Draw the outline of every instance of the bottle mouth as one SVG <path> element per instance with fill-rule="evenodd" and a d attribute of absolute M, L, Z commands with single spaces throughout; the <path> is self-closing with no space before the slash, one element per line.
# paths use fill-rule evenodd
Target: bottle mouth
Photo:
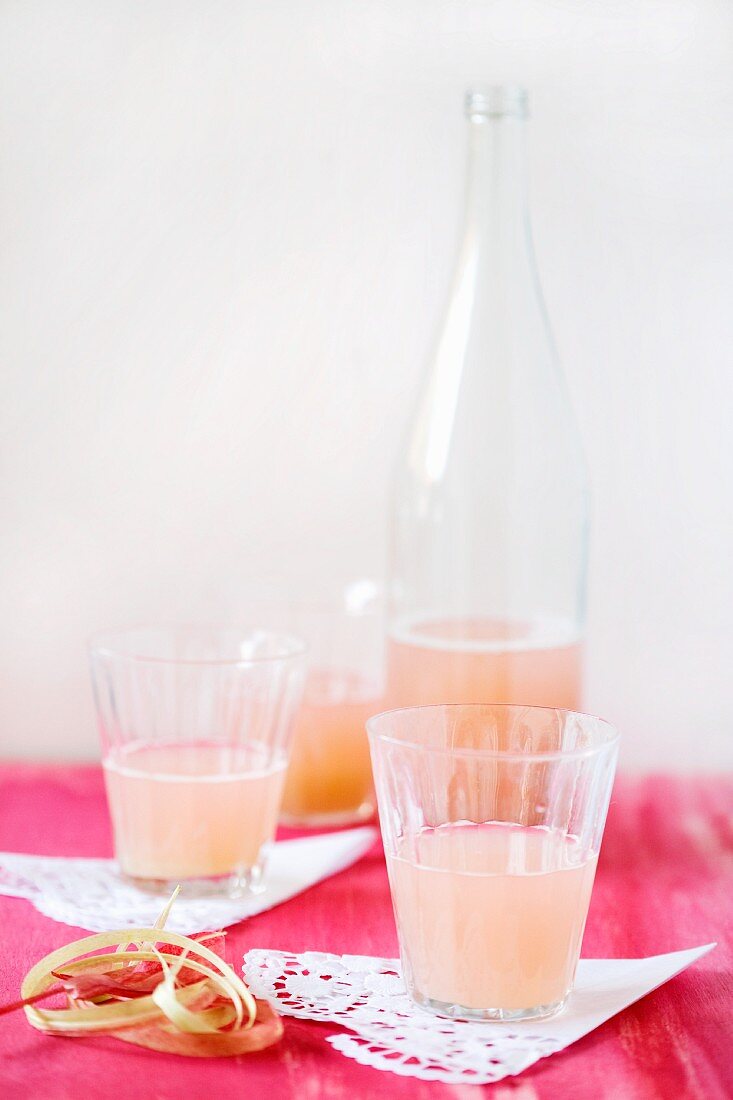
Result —
<path fill-rule="evenodd" d="M 509 117 L 526 118 L 528 114 L 528 97 L 526 89 L 517 85 L 491 85 L 473 87 L 468 90 L 465 97 L 465 112 L 468 119 Z"/>

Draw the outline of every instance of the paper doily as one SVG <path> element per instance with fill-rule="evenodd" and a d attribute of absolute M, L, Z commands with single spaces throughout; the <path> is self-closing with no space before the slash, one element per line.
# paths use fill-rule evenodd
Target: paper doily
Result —
<path fill-rule="evenodd" d="M 326 1041 L 346 1056 L 366 1065 L 403 1075 L 448 1083 L 489 1083 L 524 1070 L 536 1060 L 565 1046 L 564 1040 L 549 1036 L 521 1033 L 506 1024 L 497 1025 L 448 1020 L 417 1009 L 405 991 L 398 960 L 309 952 L 297 955 L 285 952 L 254 950 L 244 955 L 245 980 L 255 996 L 272 1001 L 283 1015 L 341 1024 L 356 1034 L 330 1036 Z"/>
<path fill-rule="evenodd" d="M 563 1012 L 551 1019 L 513 1023 L 464 1022 L 438 1017 L 415 1006 L 406 993 L 398 960 L 358 956 L 253 950 L 244 955 L 245 980 L 258 997 L 271 1000 L 281 1014 L 342 1025 L 352 1033 L 329 1036 L 327 1041 L 344 1055 L 364 1065 L 406 1076 L 452 1084 L 487 1084 L 521 1072 L 540 1059 L 565 1048 L 708 953 L 716 945 L 709 945 L 642 959 L 580 960 L 575 987 Z"/>
<path fill-rule="evenodd" d="M 152 925 L 169 895 L 144 891 L 122 878 L 114 861 L 103 859 L 53 857 L 0 852 L 0 895 L 27 899 L 43 914 L 57 921 L 93 931 Z M 372 846 L 377 834 L 373 827 L 366 826 L 340 832 L 274 843 L 268 857 L 264 891 L 258 894 L 238 899 L 221 896 L 195 898 L 179 897 L 167 921 L 168 929 L 185 934 L 225 927 L 275 906 L 355 862 Z"/>

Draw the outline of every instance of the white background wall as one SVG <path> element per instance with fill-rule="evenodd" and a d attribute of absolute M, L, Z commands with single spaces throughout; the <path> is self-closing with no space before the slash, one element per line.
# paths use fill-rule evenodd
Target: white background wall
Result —
<path fill-rule="evenodd" d="M 726 0 L 557 0 L 369 0 L 277 0 L 5 0 L 0 6 L 0 446 L 0 751 L 17 755 L 94 755 L 96 747 L 83 644 L 88 631 L 139 620 L 235 618 L 260 579 L 286 577 L 305 588 L 381 569 L 387 474 L 446 290 L 463 191 L 462 91 L 470 80 L 526 82 L 533 91 L 532 188 L 536 246 L 549 309 L 584 434 L 595 489 L 588 706 L 622 724 L 627 767 L 712 768 L 733 765 L 733 504 L 731 500 L 733 377 L 733 6 Z"/>

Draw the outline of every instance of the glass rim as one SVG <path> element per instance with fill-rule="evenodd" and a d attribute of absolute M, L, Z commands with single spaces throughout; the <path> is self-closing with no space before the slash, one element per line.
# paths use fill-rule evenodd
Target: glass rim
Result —
<path fill-rule="evenodd" d="M 306 656 L 308 649 L 306 642 L 290 632 L 252 626 L 246 629 L 220 624 L 142 624 L 138 626 L 117 629 L 96 631 L 87 637 L 87 648 L 89 655 L 120 660 L 142 665 L 197 666 L 202 667 L 244 667 L 272 662 L 286 662 Z M 170 637 L 187 633 L 194 635 L 208 632 L 215 636 L 227 633 L 237 635 L 244 641 L 257 635 L 276 640 L 288 647 L 279 653 L 246 657 L 217 657 L 209 658 L 160 656 L 150 653 L 126 651 L 119 643 L 134 636 L 145 632 L 157 633 Z"/>
<path fill-rule="evenodd" d="M 380 712 L 367 719 L 366 728 L 370 742 L 393 745 L 424 752 L 444 755 L 539 761 L 543 760 L 580 759 L 601 755 L 611 749 L 617 748 L 620 738 L 620 731 L 608 720 L 587 712 L 569 709 L 509 703 L 437 703 L 395 708 Z M 592 720 L 608 732 L 608 737 L 597 745 L 576 749 L 541 751 L 523 751 L 483 748 L 430 746 L 410 738 L 401 738 L 378 732 L 375 727 L 377 723 L 388 716 L 421 712 L 468 710 L 477 710 L 486 708 L 535 712 L 548 712 Z"/>

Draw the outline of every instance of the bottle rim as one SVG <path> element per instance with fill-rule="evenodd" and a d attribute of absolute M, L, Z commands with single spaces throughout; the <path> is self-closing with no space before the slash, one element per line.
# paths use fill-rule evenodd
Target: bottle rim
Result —
<path fill-rule="evenodd" d="M 498 85 L 474 86 L 468 89 L 465 96 L 465 111 L 467 119 L 484 118 L 516 117 L 524 119 L 528 117 L 528 94 L 526 88 L 519 85 Z"/>

